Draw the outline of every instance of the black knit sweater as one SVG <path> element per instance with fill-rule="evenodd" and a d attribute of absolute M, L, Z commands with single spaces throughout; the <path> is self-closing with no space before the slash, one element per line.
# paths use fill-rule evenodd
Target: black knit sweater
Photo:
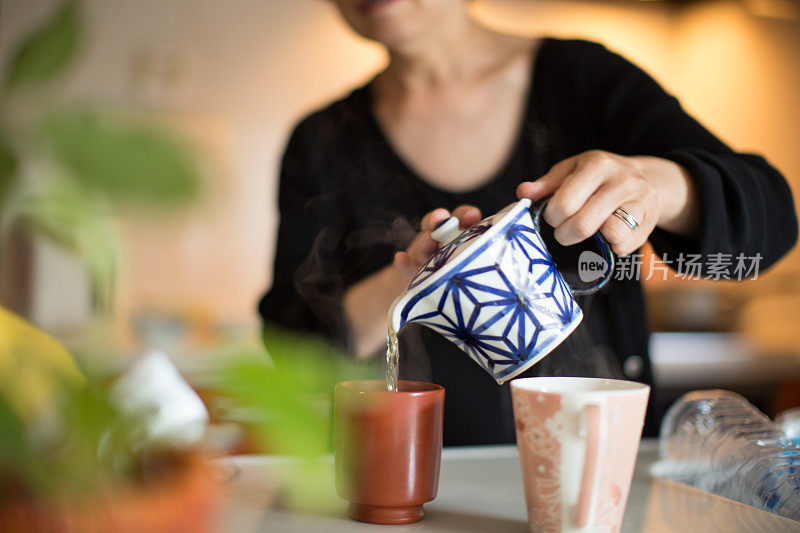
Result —
<path fill-rule="evenodd" d="M 514 201 L 516 185 L 542 175 L 555 163 L 586 150 L 599 149 L 622 155 L 651 155 L 670 159 L 686 167 L 695 181 L 700 200 L 702 224 L 698 240 L 688 240 L 656 228 L 649 240 L 658 254 L 673 262 L 681 254 L 721 254 L 760 256 L 761 271 L 779 259 L 797 240 L 797 223 L 790 190 L 780 173 L 759 156 L 735 153 L 696 121 L 647 74 L 623 58 L 597 44 L 584 41 L 545 39 L 534 63 L 525 114 L 514 149 L 505 165 L 489 182 L 472 191 L 453 193 L 434 187 L 408 167 L 394 151 L 374 119 L 369 84 L 306 118 L 296 127 L 286 149 L 281 170 L 279 198 L 280 219 L 273 285 L 259 305 L 264 321 L 322 334 L 344 344 L 348 341 L 341 303 L 343 292 L 350 285 L 389 264 L 395 252 L 407 247 L 422 216 L 434 208 L 473 204 L 489 216 Z M 445 444 L 470 444 L 514 442 L 514 429 L 508 385 L 500 386 L 452 343 L 425 327 L 408 326 L 401 334 L 401 377 L 431 380 L 446 387 Z M 648 329 L 641 286 L 637 280 L 615 279 L 594 296 L 578 300 L 586 314 L 582 325 L 557 349 L 526 374 L 622 376 L 625 367 L 628 378 L 653 383 L 648 354 Z M 575 265 L 575 253 L 554 245 L 550 249 L 564 271 Z M 634 356 L 636 364 L 624 364 Z"/>

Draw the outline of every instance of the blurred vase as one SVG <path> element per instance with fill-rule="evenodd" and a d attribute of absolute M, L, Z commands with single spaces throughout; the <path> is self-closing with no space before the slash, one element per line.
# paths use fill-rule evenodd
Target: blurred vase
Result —
<path fill-rule="evenodd" d="M 171 476 L 165 476 L 163 480 L 145 485 L 133 483 L 119 487 L 102 489 L 98 494 L 88 494 L 81 497 L 69 497 L 48 501 L 32 498 L 28 495 L 6 495 L 0 503 L 0 531 L 7 533 L 33 533 L 57 531 L 61 533 L 103 532 L 108 533 L 163 533 L 186 532 L 204 533 L 214 531 L 215 505 L 215 483 L 213 474 L 208 465 L 202 461 L 190 460 Z"/>

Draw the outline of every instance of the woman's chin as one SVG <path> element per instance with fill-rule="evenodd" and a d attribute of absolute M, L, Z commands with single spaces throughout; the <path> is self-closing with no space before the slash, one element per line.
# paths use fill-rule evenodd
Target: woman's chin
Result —
<path fill-rule="evenodd" d="M 385 14 L 395 8 L 398 3 L 402 3 L 404 0 L 360 0 L 357 7 L 361 13 L 367 16 L 380 16 Z"/>
<path fill-rule="evenodd" d="M 380 43 L 388 47 L 401 46 L 419 32 L 420 28 L 425 26 L 426 22 L 430 17 L 428 10 L 406 0 L 363 0 L 356 4 L 340 5 L 341 12 L 348 23 L 357 33 L 366 38 Z"/>
<path fill-rule="evenodd" d="M 359 32 L 362 36 L 368 39 L 379 43 L 390 49 L 402 49 L 406 43 L 413 39 L 414 32 L 410 31 L 406 28 L 400 27 L 392 27 L 383 26 L 370 28 L 369 31 Z"/>

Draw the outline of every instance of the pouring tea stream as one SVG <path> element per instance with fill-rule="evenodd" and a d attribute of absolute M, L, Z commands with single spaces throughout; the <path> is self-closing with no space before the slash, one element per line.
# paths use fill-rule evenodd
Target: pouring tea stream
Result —
<path fill-rule="evenodd" d="M 569 285 L 559 271 L 540 235 L 540 219 L 547 200 L 537 203 L 531 210 L 531 200 L 523 199 L 461 232 L 457 217 L 450 217 L 435 228 L 431 236 L 442 244 L 416 274 L 405 291 L 390 306 L 387 342 L 387 389 L 396 390 L 399 354 L 396 335 L 405 324 L 416 323 L 432 328 L 456 344 L 500 384 L 520 374 L 538 362 L 570 335 L 582 320 L 583 314 L 573 297 L 596 292 L 608 282 L 613 271 L 614 259 L 610 247 L 598 232 L 592 237 L 606 265 L 602 275 L 589 286 L 580 288 Z"/>

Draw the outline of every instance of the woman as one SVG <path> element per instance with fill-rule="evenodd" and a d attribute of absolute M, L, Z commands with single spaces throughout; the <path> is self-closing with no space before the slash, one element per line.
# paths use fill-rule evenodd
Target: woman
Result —
<path fill-rule="evenodd" d="M 689 116 L 643 71 L 596 43 L 519 37 L 493 32 L 469 18 L 464 0 L 335 0 L 343 16 L 356 32 L 387 47 L 390 65 L 365 86 L 302 121 L 292 135 L 284 155 L 279 196 L 280 222 L 273 287 L 259 305 L 264 320 L 326 335 L 348 345 L 363 357 L 383 349 L 389 306 L 436 247 L 429 231 L 452 212 L 465 228 L 521 197 L 535 201 L 552 194 L 544 215 L 560 245 L 575 245 L 600 230 L 618 255 L 630 254 L 649 240 L 659 254 L 674 260 L 680 253 L 761 255 L 762 270 L 780 258 L 796 242 L 797 226 L 790 190 L 780 174 L 759 156 L 736 154 Z M 503 388 L 448 341 L 424 327 L 401 336 L 401 375 L 429 378 L 447 389 L 445 444 L 513 442 L 514 430 L 507 384 Z M 614 280 L 590 302 L 584 300 L 585 321 L 568 340 L 529 373 L 608 374 L 623 366 L 629 379 L 651 381 L 642 290 L 637 279 Z"/>

